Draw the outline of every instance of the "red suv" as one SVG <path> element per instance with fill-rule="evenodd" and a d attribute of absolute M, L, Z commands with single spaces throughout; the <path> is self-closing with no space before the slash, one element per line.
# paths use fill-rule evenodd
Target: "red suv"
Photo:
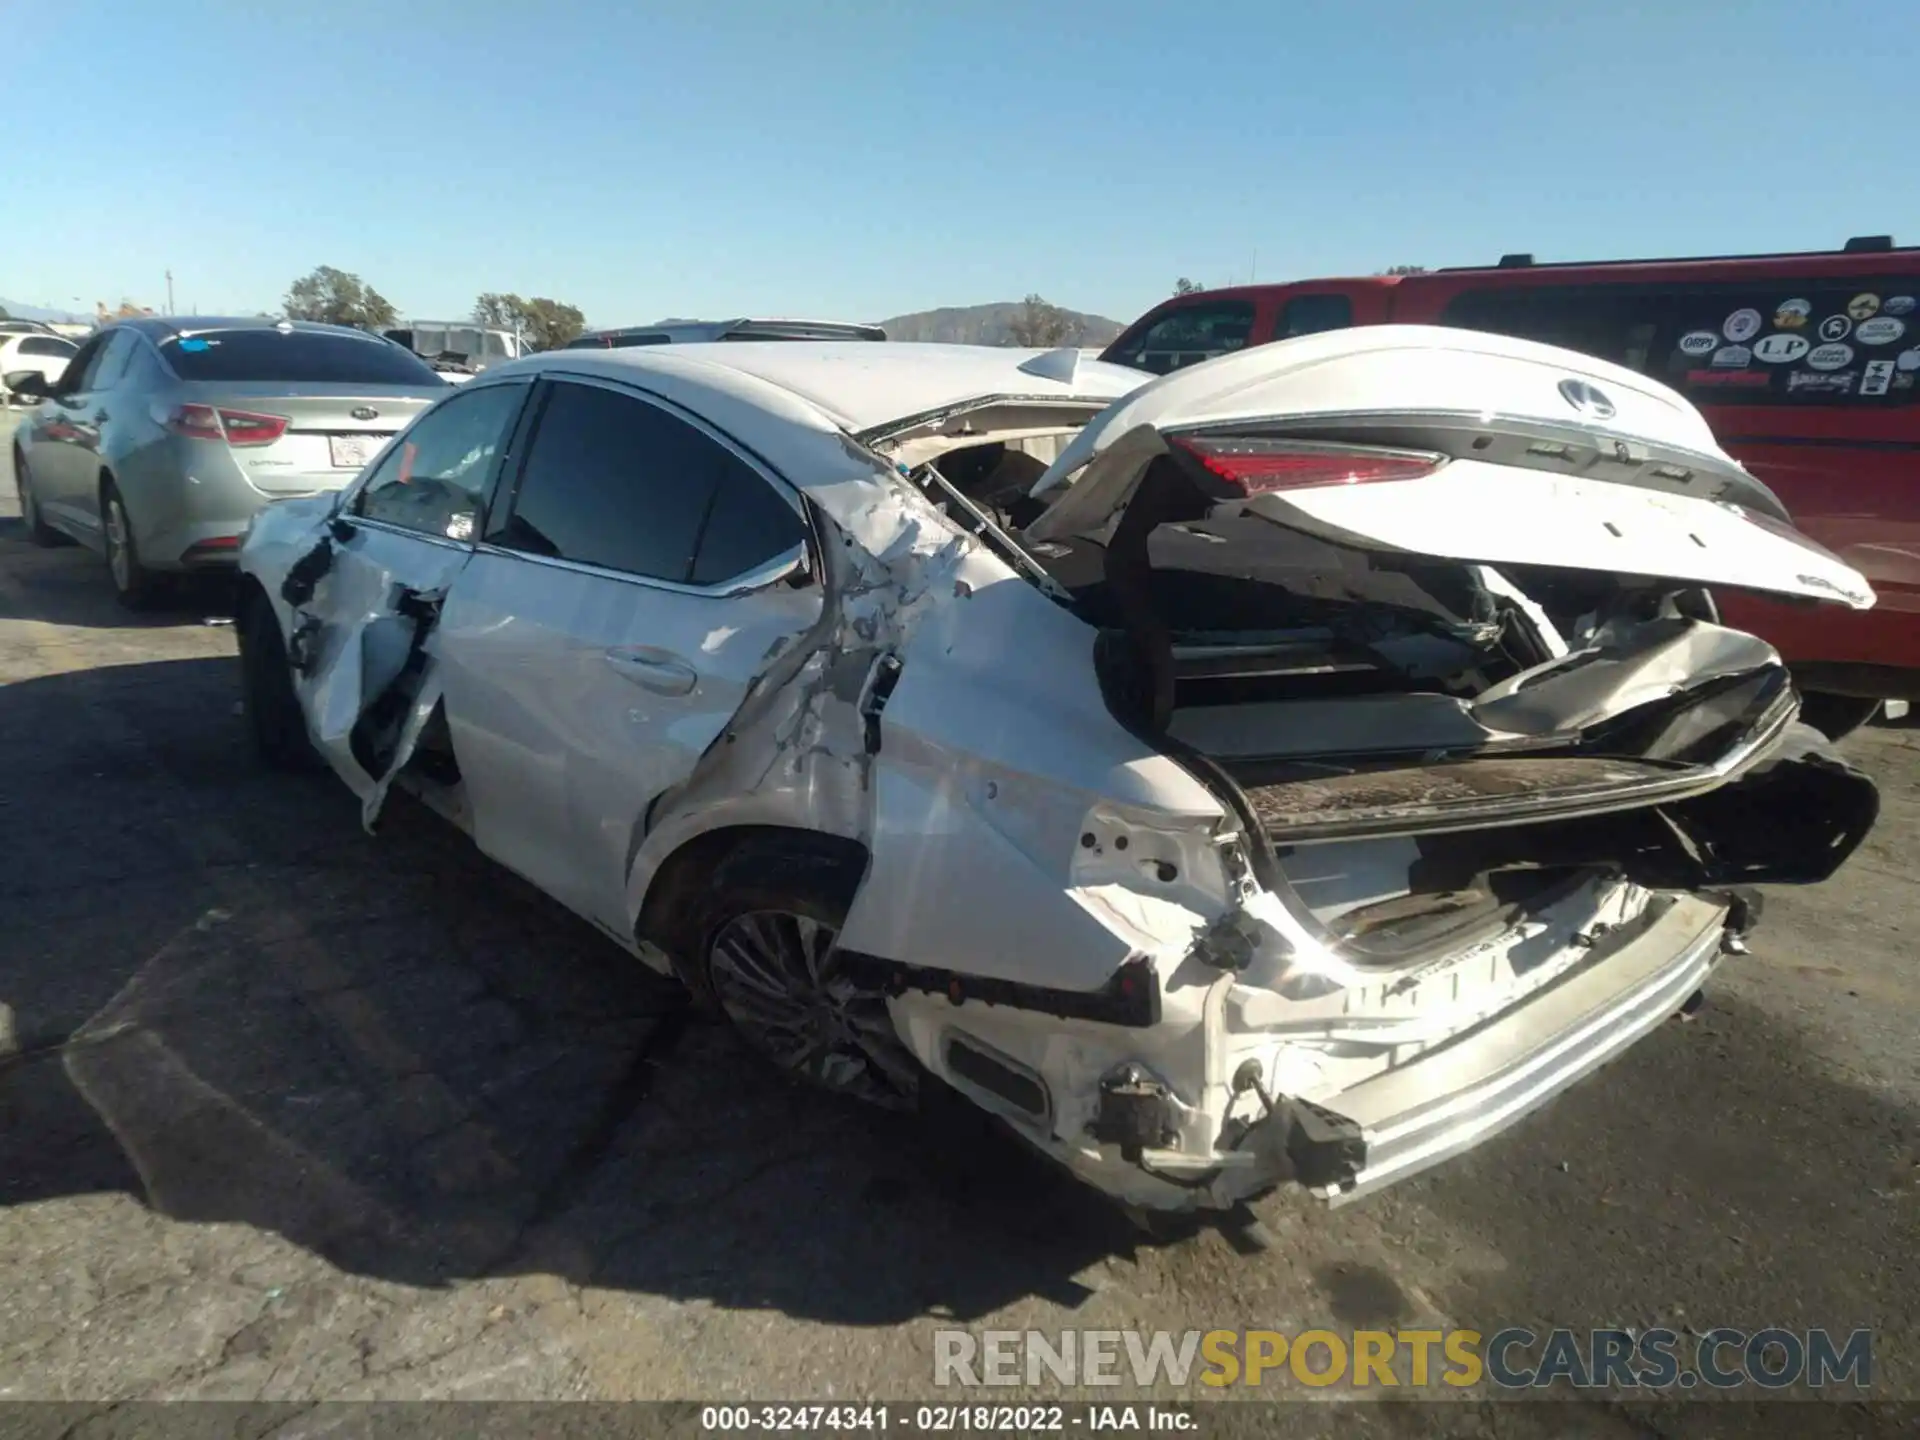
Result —
<path fill-rule="evenodd" d="M 1701 408 L 1725 447 L 1778 494 L 1799 527 L 1865 574 L 1879 595 L 1875 608 L 1861 612 L 1790 605 L 1737 592 L 1717 597 L 1727 622 L 1764 636 L 1788 659 L 1806 696 L 1806 718 L 1833 735 L 1867 720 L 1882 699 L 1920 700 L 1920 306 L 1920 247 L 1895 248 L 1890 237 L 1860 237 L 1834 252 L 1572 264 L 1536 264 L 1530 255 L 1508 255 L 1495 267 L 1242 287 L 1178 295 L 1148 312 L 1107 349 L 1101 358 L 1160 373 L 1228 351 L 1350 325 L 1425 322 L 1499 332 L 1565 346 L 1641 370 L 1670 384 Z"/>

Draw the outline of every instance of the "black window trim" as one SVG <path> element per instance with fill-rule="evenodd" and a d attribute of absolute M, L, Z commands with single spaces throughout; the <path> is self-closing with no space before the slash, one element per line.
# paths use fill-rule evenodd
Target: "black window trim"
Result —
<path fill-rule="evenodd" d="M 534 387 L 532 377 L 517 375 L 459 385 L 411 418 L 402 429 L 394 433 L 347 487 L 339 491 L 332 516 L 348 524 L 424 541 L 447 548 L 465 551 L 476 551 L 488 529 L 490 511 L 497 498 L 504 469 L 517 461 L 517 448 L 524 443 L 528 419 L 534 407 L 529 403 Z M 515 387 L 525 391 L 507 431 L 507 442 L 491 463 L 479 491 L 479 513 L 476 518 L 476 538 L 465 541 L 355 512 L 354 508 L 370 480 L 389 453 L 417 427 L 443 407 L 465 395 Z"/>
<path fill-rule="evenodd" d="M 537 396 L 522 412 L 522 421 L 513 438 L 510 459 L 514 472 L 509 486 L 503 470 L 497 477 L 498 497 L 504 501 L 496 518 L 491 506 L 475 551 L 601 578 L 608 578 L 676 594 L 713 598 L 743 595 L 768 588 L 801 570 L 811 576 L 820 573 L 815 558 L 821 551 L 810 511 L 797 490 L 760 457 L 697 414 L 645 387 L 586 372 L 551 369 L 540 371 Z M 672 581 L 597 564 L 529 553 L 501 542 L 496 536 L 511 518 L 530 451 L 554 383 L 580 383 L 644 402 L 687 424 L 728 451 L 785 501 L 801 524 L 804 538 L 796 545 L 747 572 L 705 585 Z M 697 558 L 705 527 L 704 520 L 693 551 Z"/>

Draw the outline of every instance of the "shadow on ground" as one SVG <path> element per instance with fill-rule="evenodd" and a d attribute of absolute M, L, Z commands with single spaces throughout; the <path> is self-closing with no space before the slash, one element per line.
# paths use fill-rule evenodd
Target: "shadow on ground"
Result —
<path fill-rule="evenodd" d="M 439 819 L 400 801 L 373 839 L 360 831 L 351 797 L 329 779 L 268 775 L 254 767 L 234 712 L 234 661 L 222 658 L 106 668 L 16 683 L 0 691 L 0 747 L 37 758 L 1 812 L 20 841 L 0 879 L 7 924 L 0 993 L 18 1053 L 0 1067 L 0 1203 L 117 1188 L 182 1221 L 234 1220 L 273 1230 L 357 1272 L 424 1285 L 519 1269 L 854 1324 L 886 1324 L 926 1313 L 977 1316 L 1034 1293 L 1075 1303 L 1074 1272 L 1132 1243 L 1133 1230 L 1106 1204 L 976 1122 L 970 1109 L 940 1127 L 873 1114 L 791 1087 L 753 1062 L 722 1027 L 684 1012 L 680 991 L 477 853 Z"/>

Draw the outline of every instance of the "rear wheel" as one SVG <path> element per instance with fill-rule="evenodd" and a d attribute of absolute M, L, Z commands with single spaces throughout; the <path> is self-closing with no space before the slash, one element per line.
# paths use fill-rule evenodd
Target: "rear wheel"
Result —
<path fill-rule="evenodd" d="M 111 479 L 102 481 L 101 513 L 108 566 L 117 597 L 126 608 L 139 610 L 151 607 L 159 599 L 164 578 L 146 567 L 141 560 L 131 524 L 117 487 Z"/>
<path fill-rule="evenodd" d="M 253 589 L 240 598 L 236 624 L 242 672 L 243 706 L 258 758 L 265 765 L 274 769 L 304 771 L 317 768 L 320 758 L 312 745 L 294 686 L 288 654 L 276 619 L 266 599 Z"/>
<path fill-rule="evenodd" d="M 28 474 L 25 457 L 17 445 L 12 452 L 13 471 L 23 524 L 32 543 L 42 547 L 54 547 L 64 538 L 47 524 L 38 506 Z"/>
<path fill-rule="evenodd" d="M 918 1096 L 921 1071 L 893 1028 L 884 991 L 847 964 L 834 943 L 847 913 L 841 886 L 825 881 L 808 857 L 774 849 L 762 854 L 738 852 L 722 867 L 697 916 L 702 970 L 715 1001 L 748 1046 L 787 1074 L 819 1088 L 893 1109 L 910 1108 Z"/>
<path fill-rule="evenodd" d="M 1878 700 L 1816 692 L 1803 695 L 1800 719 L 1833 741 L 1838 741 L 1870 721 L 1879 710 L 1882 702 Z"/>

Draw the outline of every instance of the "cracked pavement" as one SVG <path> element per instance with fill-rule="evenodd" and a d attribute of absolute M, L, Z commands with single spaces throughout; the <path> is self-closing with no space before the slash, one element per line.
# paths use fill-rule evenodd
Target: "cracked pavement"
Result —
<path fill-rule="evenodd" d="M 963 1115 L 945 1126 L 862 1112 L 787 1086 L 599 935 L 475 853 L 440 821 L 402 800 L 370 839 L 344 787 L 257 770 L 235 713 L 237 675 L 217 589 L 146 618 L 117 610 L 94 555 L 29 547 L 15 519 L 0 519 L 0 907 L 0 1397 L 19 1399 L 686 1398 L 928 1398 L 935 1328 L 1158 1328 L 1393 1324 L 1875 1327 L 1877 1394 L 1916 1399 L 1920 1064 L 1912 974 L 1920 923 L 1920 728 L 1874 728 L 1847 745 L 1884 788 L 1880 829 L 1828 887 L 1772 895 L 1752 956 L 1723 970 L 1697 1020 L 1671 1025 L 1507 1136 L 1408 1185 L 1335 1213 L 1283 1194 L 1259 1206 L 1275 1244 L 1246 1256 L 1211 1229 L 1148 1242 L 1113 1210 Z M 1640 1433 L 1601 1412 L 1591 1434 Z"/>

